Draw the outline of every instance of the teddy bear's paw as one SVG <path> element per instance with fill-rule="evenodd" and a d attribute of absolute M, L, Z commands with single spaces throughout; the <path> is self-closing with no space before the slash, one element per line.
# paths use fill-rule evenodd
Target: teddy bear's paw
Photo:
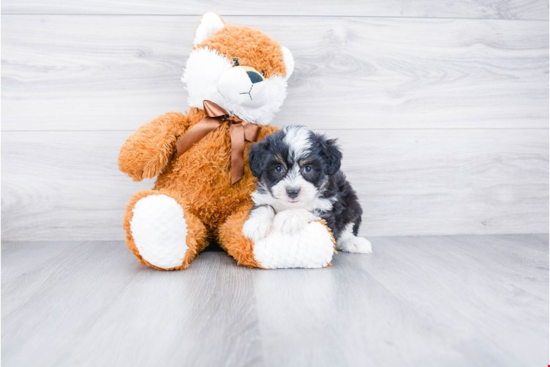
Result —
<path fill-rule="evenodd" d="M 279 212 L 275 217 L 273 223 L 273 228 L 283 233 L 288 234 L 296 233 L 308 225 L 308 223 L 313 222 L 317 218 L 310 212 L 304 209 L 291 209 Z"/>
<path fill-rule="evenodd" d="M 274 212 L 271 206 L 262 206 L 252 210 L 246 222 L 244 223 L 242 233 L 247 237 L 255 242 L 256 242 L 266 237 L 270 232 L 274 215 Z"/>
<path fill-rule="evenodd" d="M 284 268 L 319 268 L 326 267 L 332 259 L 334 252 L 333 236 L 324 224 L 317 221 L 313 221 L 297 232 L 291 233 L 284 233 L 273 228 L 267 237 L 259 241 L 254 244 L 254 257 L 263 268 L 271 269 Z"/>
<path fill-rule="evenodd" d="M 186 241 L 187 233 L 187 225 L 184 215 L 183 209 L 176 200 L 166 195 L 160 194 L 146 196 L 138 201 L 133 208 L 133 215 L 130 223 L 131 233 L 136 246 L 143 259 L 155 266 L 164 269 L 169 269 L 182 265 L 184 257 L 188 249 Z"/>
<path fill-rule="evenodd" d="M 342 238 L 337 241 L 337 249 L 344 252 L 357 253 L 363 253 L 367 254 L 372 253 L 372 246 L 370 242 L 366 239 L 361 237 L 352 236 L 350 237 Z"/>

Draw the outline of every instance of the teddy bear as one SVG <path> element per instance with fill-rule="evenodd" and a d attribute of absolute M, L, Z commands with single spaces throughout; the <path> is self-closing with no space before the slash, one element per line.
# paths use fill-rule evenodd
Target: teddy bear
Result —
<path fill-rule="evenodd" d="M 290 51 L 260 31 L 249 27 L 232 25 L 216 14 L 207 12 L 201 19 L 194 36 L 193 47 L 184 69 L 182 80 L 187 89 L 189 110 L 185 113 L 168 112 L 142 126 L 126 140 L 119 154 L 119 169 L 136 181 L 157 177 L 153 189 L 138 192 L 130 199 L 124 218 L 127 246 L 141 263 L 159 270 L 184 270 L 211 241 L 215 241 L 240 265 L 259 268 L 317 268 L 329 265 L 334 251 L 334 239 L 329 228 L 320 219 L 304 223 L 298 232 L 287 234 L 273 230 L 263 238 L 254 240 L 245 236 L 242 230 L 253 204 L 251 194 L 255 189 L 255 180 L 248 166 L 249 146 L 279 129 L 270 124 L 286 97 L 287 82 L 294 69 L 294 60 Z"/>

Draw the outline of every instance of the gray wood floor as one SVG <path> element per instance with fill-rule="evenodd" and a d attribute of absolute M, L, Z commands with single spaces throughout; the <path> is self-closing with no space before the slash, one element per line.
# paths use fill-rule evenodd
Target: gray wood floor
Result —
<path fill-rule="evenodd" d="M 138 264 L 121 242 L 8 242 L 2 244 L 2 365 L 10 366 L 294 366 L 544 366 L 548 361 L 548 235 L 493 235 L 481 236 L 373 238 L 374 255 L 337 254 L 331 268 L 319 270 L 295 270 L 263 271 L 239 267 L 222 252 L 204 252 L 187 271 L 169 273 L 153 271 Z"/>

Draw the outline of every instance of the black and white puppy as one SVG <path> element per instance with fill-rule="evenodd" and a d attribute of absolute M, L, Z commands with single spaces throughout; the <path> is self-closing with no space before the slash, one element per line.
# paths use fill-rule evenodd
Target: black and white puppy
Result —
<path fill-rule="evenodd" d="M 270 135 L 252 146 L 249 152 L 249 163 L 252 173 L 256 177 L 257 189 L 252 195 L 255 205 L 243 229 L 244 235 L 257 241 L 267 236 L 272 228 L 290 233 L 319 218 L 325 219 L 336 240 L 336 249 L 348 252 L 367 253 L 372 252 L 370 241 L 357 236 L 361 222 L 362 210 L 355 192 L 340 169 L 342 154 L 335 141 L 313 132 L 302 126 L 289 126 Z"/>

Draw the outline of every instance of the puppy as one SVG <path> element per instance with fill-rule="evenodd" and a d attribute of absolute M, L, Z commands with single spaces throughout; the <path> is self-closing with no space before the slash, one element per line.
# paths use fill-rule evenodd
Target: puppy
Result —
<path fill-rule="evenodd" d="M 336 249 L 348 252 L 365 253 L 372 252 L 370 241 L 357 236 L 361 222 L 362 211 L 355 192 L 340 169 L 342 154 L 335 141 L 313 132 L 302 126 L 288 126 L 253 145 L 249 152 L 249 163 L 252 173 L 256 178 L 257 188 L 252 197 L 255 204 L 243 229 L 244 235 L 255 241 L 265 238 L 273 228 L 284 233 L 294 233 L 318 218 L 325 219 L 336 240 Z"/>

